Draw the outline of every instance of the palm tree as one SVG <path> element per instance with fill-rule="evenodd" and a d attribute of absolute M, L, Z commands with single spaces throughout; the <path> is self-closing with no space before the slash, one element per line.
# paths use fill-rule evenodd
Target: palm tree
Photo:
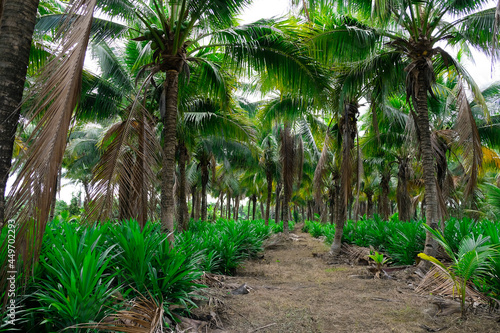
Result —
<path fill-rule="evenodd" d="M 318 1 L 322 5 L 337 5 L 338 9 L 351 13 L 356 13 L 357 17 L 377 28 L 361 27 L 357 26 L 355 42 L 366 41 L 365 45 L 370 45 L 378 40 L 388 46 L 388 52 L 400 58 L 395 63 L 408 59 L 409 64 L 405 69 L 407 73 L 406 82 L 407 99 L 413 106 L 412 115 L 416 121 L 424 174 L 427 224 L 436 230 L 438 224 L 438 204 L 429 121 L 427 96 L 431 91 L 435 78 L 435 67 L 450 67 L 471 86 L 477 101 L 485 107 L 483 99 L 477 86 L 462 66 L 448 53 L 437 45 L 443 43 L 454 45 L 472 46 L 488 53 L 492 50 L 496 53 L 493 35 L 495 18 L 495 8 L 480 10 L 485 1 L 468 1 L 464 2 L 427 0 L 418 3 L 401 0 L 388 2 L 384 1 L 380 2 L 364 1 L 348 2 L 332 0 Z M 471 193 L 480 161 L 479 154 L 480 146 L 467 105 L 464 89 L 459 98 L 459 122 L 457 126 L 463 132 L 461 144 L 467 145 L 471 156 L 471 179 L 466 193 Z M 437 242 L 427 233 L 425 250 L 427 255 L 434 255 L 437 248 Z M 348 50 L 353 41 L 343 40 L 343 50 Z M 448 14 L 453 15 L 454 21 L 448 21 Z M 336 43 L 332 48 L 338 48 L 340 44 Z"/>
<path fill-rule="evenodd" d="M 91 193 L 90 187 L 93 175 L 92 170 L 98 162 L 100 157 L 100 153 L 98 150 L 98 144 L 102 136 L 103 129 L 102 126 L 95 124 L 87 124 L 71 132 L 68 145 L 63 162 L 63 166 L 66 170 L 63 176 L 70 179 L 75 183 L 80 183 L 83 187 L 85 196 L 84 199 L 84 207 L 86 208 L 89 202 Z"/>

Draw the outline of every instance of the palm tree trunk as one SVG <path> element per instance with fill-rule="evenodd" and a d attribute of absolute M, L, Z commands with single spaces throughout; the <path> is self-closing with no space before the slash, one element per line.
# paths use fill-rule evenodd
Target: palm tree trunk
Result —
<path fill-rule="evenodd" d="M 424 75 L 418 75 L 418 84 L 419 88 L 416 101 L 417 121 L 418 126 L 424 178 L 425 193 L 426 213 L 426 223 L 433 229 L 438 229 L 438 202 L 436 186 L 436 180 L 434 170 L 434 161 L 431 143 L 431 137 L 428 110 L 427 98 L 428 84 Z M 430 232 L 427 232 L 425 244 L 424 253 L 431 256 L 435 256 L 438 248 L 436 240 L 432 236 Z"/>
<path fill-rule="evenodd" d="M 207 191 L 206 193 L 209 177 L 208 164 L 204 163 L 201 166 L 201 170 L 202 190 L 202 196 L 201 201 L 202 199 L 201 206 L 201 217 L 202 221 L 206 221 L 207 217 Z"/>
<path fill-rule="evenodd" d="M 195 217 L 196 203 L 196 186 L 192 186 L 191 189 L 191 195 L 192 199 L 191 208 L 191 219 L 195 220 L 194 219 Z"/>
<path fill-rule="evenodd" d="M 260 210 L 260 218 L 263 219 L 267 213 L 267 217 L 269 215 L 267 211 L 264 210 L 263 200 L 259 200 Z"/>
<path fill-rule="evenodd" d="M 252 220 L 255 220 L 256 216 L 256 209 L 257 197 L 256 195 L 252 195 L 253 207 L 252 216 Z"/>
<path fill-rule="evenodd" d="M 180 230 L 187 230 L 188 224 L 188 208 L 186 200 L 186 183 L 187 185 L 186 176 L 186 165 L 188 156 L 187 155 L 187 149 L 183 141 L 179 140 L 178 144 L 179 150 L 179 163 L 178 161 L 179 169 L 179 202 L 180 208 L 178 225 Z"/>
<path fill-rule="evenodd" d="M 15 134 L 20 114 L 18 107 L 22 99 L 29 58 L 31 43 L 39 0 L 9 0 L 0 2 L 3 12 L 0 18 L 0 52 L 1 56 L 0 67 L 0 226 L 4 221 L 5 199 L 5 190 L 11 163 Z"/>
<path fill-rule="evenodd" d="M 233 217 L 235 221 L 238 221 L 239 216 L 239 206 L 240 202 L 239 195 L 238 195 L 233 199 L 235 200 L 234 205 L 234 210 Z"/>
<path fill-rule="evenodd" d="M 373 216 L 373 193 L 369 192 L 365 192 L 365 193 L 367 197 L 367 217 L 370 218 Z"/>
<path fill-rule="evenodd" d="M 272 174 L 270 171 L 266 171 L 267 187 L 267 196 L 266 203 L 265 222 L 266 227 L 269 223 L 270 208 L 272 192 Z"/>
<path fill-rule="evenodd" d="M 346 219 L 346 211 L 351 195 L 351 188 L 352 166 L 351 152 L 354 147 L 354 141 L 357 130 L 357 120 L 358 108 L 356 104 L 351 103 L 344 106 L 344 114 L 340 122 L 342 125 L 342 162 L 341 185 L 341 200 L 336 202 L 339 210 L 339 218 L 336 220 L 334 240 L 331 247 L 331 253 L 334 255 L 339 255 L 341 248 L 341 242 L 343 233 L 343 229 Z"/>
<path fill-rule="evenodd" d="M 221 190 L 220 195 L 220 218 L 224 218 L 224 194 Z"/>
<path fill-rule="evenodd" d="M 387 169 L 382 172 L 381 187 L 382 193 L 381 191 L 380 202 L 380 212 L 383 220 L 387 221 L 389 217 L 389 197 L 388 199 L 390 188 L 389 184 L 390 178 L 390 171 L 391 170 Z"/>
<path fill-rule="evenodd" d="M 280 220 L 280 197 L 281 187 L 281 183 L 278 183 L 276 187 L 275 200 L 276 201 L 275 206 L 275 223 L 278 224 L 279 224 Z"/>
<path fill-rule="evenodd" d="M 229 191 L 228 190 L 227 199 L 226 209 L 227 213 L 227 219 L 230 220 L 231 218 L 231 195 Z"/>
<path fill-rule="evenodd" d="M 220 196 L 219 196 L 216 201 L 213 211 L 212 220 L 212 222 L 216 222 L 217 215 L 216 213 L 218 209 L 220 198 Z"/>
<path fill-rule="evenodd" d="M 399 214 L 399 221 L 410 221 L 411 200 L 408 191 L 408 186 L 407 182 L 408 176 L 407 170 L 408 158 L 404 157 L 399 160 L 398 180 L 397 191 L 397 205 Z"/>
<path fill-rule="evenodd" d="M 171 245 L 173 245 L 174 239 L 173 230 L 174 232 L 174 197 L 173 188 L 174 184 L 175 162 L 176 138 L 177 106 L 178 96 L 178 78 L 179 72 L 176 70 L 168 70 L 166 73 L 166 79 L 164 83 L 165 98 L 165 113 L 163 119 L 163 140 L 164 138 L 163 152 L 161 206 L 161 221 L 163 228 L 169 232 L 169 240 Z"/>
<path fill-rule="evenodd" d="M 199 221 L 200 220 L 201 208 L 201 193 L 200 191 L 196 191 L 196 202 L 195 217 L 195 221 Z"/>

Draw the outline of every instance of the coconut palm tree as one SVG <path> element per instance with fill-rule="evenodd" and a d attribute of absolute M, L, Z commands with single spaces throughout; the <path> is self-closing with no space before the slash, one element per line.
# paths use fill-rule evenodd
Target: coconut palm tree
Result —
<path fill-rule="evenodd" d="M 330 43 L 330 48 L 342 50 L 351 50 L 352 44 L 362 41 L 365 47 L 371 45 L 378 40 L 388 47 L 388 53 L 396 56 L 395 63 L 409 62 L 405 69 L 407 73 L 406 82 L 407 100 L 413 107 L 412 116 L 416 121 L 424 174 L 426 205 L 426 216 L 428 225 L 435 229 L 438 225 L 438 203 L 430 132 L 427 95 L 432 93 L 432 86 L 435 80 L 435 67 L 449 67 L 470 85 L 477 101 L 487 111 L 484 101 L 477 86 L 467 72 L 454 57 L 440 47 L 439 43 L 478 48 L 486 53 L 497 52 L 493 36 L 495 29 L 495 8 L 483 10 L 480 8 L 487 2 L 470 0 L 465 2 L 427 0 L 419 3 L 402 0 L 386 2 L 325 0 L 316 2 L 308 1 L 310 5 L 322 6 L 331 5 L 347 13 L 356 13 L 357 17 L 374 28 L 356 26 L 356 38 L 352 40 L 336 39 L 341 43 Z M 478 168 L 480 164 L 480 145 L 465 94 L 465 90 L 462 86 L 458 109 L 460 114 L 456 125 L 462 134 L 460 143 L 467 146 L 470 161 L 469 166 L 471 177 L 465 194 L 470 194 L 474 187 Z M 434 255 L 437 248 L 437 242 L 427 232 L 425 254 Z"/>
<path fill-rule="evenodd" d="M 438 45 L 443 43 L 465 47 L 475 47 L 487 53 L 493 52 L 497 54 L 493 37 L 495 18 L 495 8 L 480 10 L 486 1 L 469 0 L 465 2 L 429 0 L 415 3 L 402 0 L 387 2 L 358 1 L 354 2 L 333 1 L 319 1 L 323 4 L 337 4 L 339 9 L 345 9 L 346 12 L 355 13 L 369 24 L 376 27 L 357 31 L 358 36 L 364 35 L 366 40 L 380 37 L 380 41 L 386 44 L 390 52 L 399 56 L 402 62 L 405 58 L 410 64 L 404 69 L 407 73 L 406 82 L 407 100 L 413 107 L 412 116 L 416 121 L 424 174 L 427 224 L 436 230 L 438 224 L 438 203 L 432 150 L 427 97 L 428 93 L 432 94 L 432 87 L 435 80 L 435 67 L 449 67 L 470 85 L 477 102 L 487 110 L 484 100 L 477 86 L 467 72 L 455 58 Z M 465 94 L 465 90 L 462 85 L 460 95 L 456 97 L 459 101 L 457 127 L 461 133 L 460 143 L 467 147 L 469 164 L 470 180 L 465 194 L 471 194 L 477 178 L 477 170 L 480 164 L 480 144 Z M 438 247 L 434 239 L 427 232 L 425 254 L 434 255 Z"/>

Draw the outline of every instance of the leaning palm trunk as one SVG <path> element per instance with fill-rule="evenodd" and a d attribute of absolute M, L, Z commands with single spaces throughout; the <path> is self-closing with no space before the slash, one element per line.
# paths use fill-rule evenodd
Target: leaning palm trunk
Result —
<path fill-rule="evenodd" d="M 11 164 L 14 140 L 20 114 L 18 107 L 22 99 L 29 58 L 32 36 L 34 29 L 39 0 L 10 0 L 5 2 L 0 1 L 0 11 L 3 11 L 3 17 L 0 15 L 0 51 L 2 62 L 0 69 L 0 180 L 0 227 L 4 222 L 5 196 L 5 189 Z"/>
<path fill-rule="evenodd" d="M 426 212 L 426 224 L 436 231 L 438 227 L 438 205 L 436 185 L 436 180 L 434 172 L 434 162 L 431 141 L 431 134 L 428 114 L 427 93 L 429 85 L 424 75 L 425 69 L 422 69 L 418 78 L 418 88 L 415 104 L 416 104 L 417 120 L 420 145 L 424 177 Z M 437 251 L 437 243 L 430 232 L 426 232 L 426 237 L 424 253 L 430 256 L 435 256 Z"/>
<path fill-rule="evenodd" d="M 179 72 L 176 70 L 168 70 L 166 74 L 166 79 L 164 83 L 165 105 L 165 113 L 163 119 L 163 140 L 164 138 L 163 155 L 162 182 L 161 205 L 161 221 L 163 228 L 170 232 L 169 239 L 172 245 L 174 241 L 173 230 L 174 232 L 174 198 L 173 187 L 174 183 L 175 161 L 176 130 L 177 112 L 178 88 L 178 80 Z"/>
<path fill-rule="evenodd" d="M 352 162 L 352 151 L 354 147 L 354 140 L 357 130 L 357 121 L 358 107 L 353 103 L 345 105 L 344 114 L 340 122 L 342 133 L 342 162 L 341 185 L 341 200 L 337 201 L 338 213 L 338 219 L 336 219 L 335 232 L 334 240 L 331 247 L 331 253 L 334 255 L 339 255 L 341 248 L 341 243 L 346 216 L 347 208 L 351 194 Z"/>

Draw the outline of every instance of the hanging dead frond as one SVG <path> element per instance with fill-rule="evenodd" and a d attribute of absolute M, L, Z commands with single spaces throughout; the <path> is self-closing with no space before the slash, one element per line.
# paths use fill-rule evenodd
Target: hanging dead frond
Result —
<path fill-rule="evenodd" d="M 322 202 L 322 190 L 324 187 L 324 177 L 326 173 L 329 154 L 330 136 L 327 134 L 324 141 L 323 148 L 322 152 L 316 167 L 313 180 L 314 188 L 314 197 L 317 202 Z"/>
<path fill-rule="evenodd" d="M 86 215 L 86 221 L 101 221 L 109 219 L 112 215 L 115 195 L 118 194 L 120 219 L 138 218 L 143 226 L 148 219 L 155 218 L 150 214 L 156 210 L 149 206 L 157 201 L 150 197 L 156 195 L 155 187 L 158 182 L 158 177 L 157 173 L 160 168 L 161 162 L 158 152 L 161 151 L 159 142 L 156 136 L 155 126 L 152 119 L 146 111 L 140 112 L 132 108 L 126 120 L 116 124 L 109 129 L 102 141 L 103 153 L 99 162 L 94 169 L 91 197 L 88 211 Z"/>
<path fill-rule="evenodd" d="M 457 147 L 462 151 L 463 163 L 462 161 L 465 171 L 465 178 L 466 188 L 464 193 L 466 198 L 471 194 L 472 194 L 477 184 L 478 174 L 482 164 L 482 156 L 483 158 L 480 136 L 467 98 L 465 89 L 461 81 L 457 86 L 458 91 L 457 96 L 457 106 L 458 114 L 455 127 L 458 137 Z"/>
<path fill-rule="evenodd" d="M 91 29 L 96 0 L 75 0 L 69 8 L 67 18 L 61 28 L 61 43 L 58 49 L 58 54 L 45 66 L 36 83 L 33 92 L 30 97 L 35 96 L 28 114 L 31 121 L 35 118 L 39 119 L 36 127 L 29 139 L 30 145 L 25 156 L 20 159 L 13 168 L 19 169 L 18 175 L 12 187 L 6 209 L 7 220 L 15 217 L 20 229 L 16 238 L 17 253 L 22 257 L 24 276 L 28 280 L 39 257 L 43 236 L 48 219 L 52 201 L 55 197 L 54 193 L 57 188 L 57 177 L 61 164 L 67 141 L 67 137 L 73 113 L 78 103 L 81 90 L 82 78 L 82 70 Z"/>

